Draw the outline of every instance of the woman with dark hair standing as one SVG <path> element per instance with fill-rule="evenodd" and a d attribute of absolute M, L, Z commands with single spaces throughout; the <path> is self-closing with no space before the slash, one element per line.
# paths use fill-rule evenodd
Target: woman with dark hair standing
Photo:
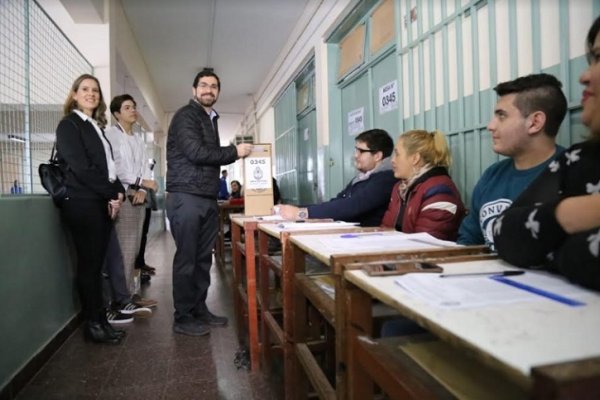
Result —
<path fill-rule="evenodd" d="M 548 167 L 513 204 L 496 221 L 493 229 L 494 241 L 500 257 L 515 265 L 523 267 L 541 267 L 562 274 L 575 283 L 600 291 L 600 18 L 598 16 L 590 29 L 586 41 L 589 67 L 580 75 L 580 82 L 583 86 L 581 120 L 590 130 L 590 136 L 586 141 L 573 145 Z"/>
<path fill-rule="evenodd" d="M 58 125 L 56 134 L 58 157 L 66 177 L 67 197 L 61 208 L 64 221 L 71 232 L 77 255 L 76 279 L 81 302 L 84 321 L 84 334 L 86 339 L 100 343 L 119 343 L 126 332 L 115 330 L 108 324 L 103 306 L 101 270 L 106 251 L 113 219 L 117 216 L 121 204 L 124 198 L 124 190 L 117 177 L 110 144 L 104 134 L 103 129 L 106 125 L 106 107 L 98 80 L 92 75 L 84 74 L 77 78 L 73 84 L 64 105 L 64 117 Z"/>

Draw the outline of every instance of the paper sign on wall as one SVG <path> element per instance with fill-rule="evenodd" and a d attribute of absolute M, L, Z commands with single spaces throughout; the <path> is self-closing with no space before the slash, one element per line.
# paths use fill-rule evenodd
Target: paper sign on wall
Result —
<path fill-rule="evenodd" d="M 358 134 L 364 131 L 364 107 L 353 110 L 348 113 L 348 134 L 353 136 Z"/>
<path fill-rule="evenodd" d="M 397 80 L 394 80 L 384 85 L 379 88 L 379 113 L 383 114 L 398 108 Z"/>

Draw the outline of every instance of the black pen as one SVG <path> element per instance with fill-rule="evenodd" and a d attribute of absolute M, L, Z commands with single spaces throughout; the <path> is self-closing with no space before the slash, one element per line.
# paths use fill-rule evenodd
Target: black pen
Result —
<path fill-rule="evenodd" d="M 440 274 L 439 276 L 440 278 L 459 277 L 480 276 L 482 275 L 499 276 L 512 276 L 521 275 L 526 272 L 522 270 L 507 270 L 505 271 L 483 272 L 462 273 L 450 274 Z"/>

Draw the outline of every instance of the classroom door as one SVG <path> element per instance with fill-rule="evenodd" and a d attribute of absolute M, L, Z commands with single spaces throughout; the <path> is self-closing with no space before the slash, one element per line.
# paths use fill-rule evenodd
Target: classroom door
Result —
<path fill-rule="evenodd" d="M 298 132 L 297 136 L 298 142 L 298 160 L 302 160 L 297 167 L 299 203 L 303 205 L 309 204 L 313 204 L 317 202 L 317 148 L 316 125 L 316 112 L 314 108 L 307 113 L 300 115 L 298 121 Z"/>
<path fill-rule="evenodd" d="M 362 132 L 372 128 L 371 119 L 371 98 L 369 88 L 367 72 L 366 72 L 342 89 L 342 141 L 341 145 L 343 149 L 343 174 L 344 186 L 357 174 L 354 161 L 355 137 Z M 337 144 L 333 143 L 330 145 L 334 146 Z"/>

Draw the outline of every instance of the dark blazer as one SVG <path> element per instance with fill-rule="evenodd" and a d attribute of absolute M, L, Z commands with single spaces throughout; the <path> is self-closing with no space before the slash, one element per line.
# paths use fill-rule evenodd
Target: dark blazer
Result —
<path fill-rule="evenodd" d="M 104 147 L 94 127 L 91 122 L 82 120 L 80 116 L 73 112 L 61 119 L 56 131 L 56 138 L 58 157 L 60 163 L 66 175 L 67 189 L 69 198 L 82 198 L 104 200 L 116 199 L 119 192 L 124 193 L 123 187 L 117 178 L 113 183 L 109 181 L 106 157 Z"/>

